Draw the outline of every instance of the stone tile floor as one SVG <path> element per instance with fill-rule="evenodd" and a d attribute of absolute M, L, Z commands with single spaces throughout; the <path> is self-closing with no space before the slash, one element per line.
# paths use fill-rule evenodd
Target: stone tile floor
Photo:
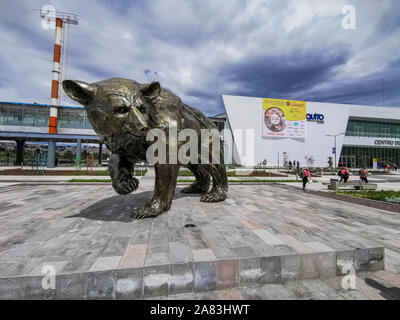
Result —
<path fill-rule="evenodd" d="M 247 290 L 243 287 L 254 285 L 245 271 L 264 270 L 264 277 L 277 277 L 273 270 L 284 270 L 288 280 L 294 274 L 293 280 L 300 278 L 327 278 L 332 275 L 331 269 L 323 267 L 324 263 L 329 265 L 333 253 L 345 253 L 350 249 L 361 248 L 359 259 L 375 253 L 364 248 L 385 248 L 385 264 L 386 272 L 400 273 L 400 215 L 395 213 L 342 202 L 278 186 L 231 186 L 228 201 L 213 204 L 201 203 L 197 195 L 188 196 L 179 194 L 179 187 L 171 210 L 155 219 L 131 221 L 128 214 L 134 207 L 143 205 L 152 195 L 152 180 L 142 179 L 140 190 L 128 196 L 117 196 L 109 185 L 48 185 L 0 184 L 0 279 L 40 276 L 42 266 L 48 264 L 54 265 L 58 274 L 86 276 L 91 273 L 98 274 L 112 270 L 118 271 L 110 281 L 119 284 L 125 284 L 124 271 L 142 268 L 143 296 L 152 296 L 163 293 L 172 297 L 179 292 L 193 291 L 190 286 L 196 286 L 195 296 L 206 290 L 212 294 L 214 290 L 242 286 L 234 291 L 219 291 L 218 295 L 239 292 L 246 298 L 257 295 L 258 290 L 269 292 L 275 288 L 286 288 L 286 285 L 273 284 Z M 194 272 L 194 283 L 185 284 L 151 286 L 155 275 L 174 276 L 184 278 L 189 273 Z M 303 255 L 300 264 L 308 267 L 292 271 L 293 262 L 298 254 Z M 93 293 L 95 298 L 99 291 L 86 289 L 88 298 Z M 87 281 L 98 286 L 98 276 Z M 275 256 L 286 256 L 286 260 L 275 260 Z M 183 228 L 188 224 L 195 224 L 195 228 Z M 110 296 L 118 298 L 118 290 Z M 265 282 L 277 282 L 271 278 Z M 317 264 L 321 269 L 312 268 Z M 261 266 L 254 269 L 254 264 Z"/>

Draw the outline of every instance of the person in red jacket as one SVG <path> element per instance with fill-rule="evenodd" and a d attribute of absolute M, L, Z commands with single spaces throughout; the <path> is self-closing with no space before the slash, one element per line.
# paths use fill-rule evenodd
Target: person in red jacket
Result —
<path fill-rule="evenodd" d="M 311 180 L 311 176 L 309 170 L 309 168 L 305 168 L 302 173 L 303 190 L 305 190 L 306 185 L 309 180 Z"/>
<path fill-rule="evenodd" d="M 342 167 L 342 168 L 339 174 L 340 175 L 340 179 L 339 183 L 343 181 L 345 182 L 343 183 L 346 183 L 350 175 L 350 174 L 349 170 L 345 167 Z"/>

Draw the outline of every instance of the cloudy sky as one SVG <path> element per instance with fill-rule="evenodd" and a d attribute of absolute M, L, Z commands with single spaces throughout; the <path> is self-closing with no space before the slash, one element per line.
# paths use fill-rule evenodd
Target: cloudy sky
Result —
<path fill-rule="evenodd" d="M 79 14 L 79 26 L 69 26 L 65 78 L 94 82 L 111 77 L 131 78 L 141 83 L 158 80 L 161 85 L 179 95 L 184 101 L 210 115 L 223 112 L 222 94 L 369 105 L 386 106 L 400 107 L 400 0 L 334 0 L 163 0 L 129 1 L 118 0 L 52 1 L 2 0 L 0 15 L 0 101 L 49 103 L 54 30 L 43 29 L 38 10 L 45 5 L 52 5 L 59 11 Z M 353 5 L 356 15 L 356 29 L 347 30 L 342 27 L 342 8 L 347 5 Z M 63 97 L 62 104 L 75 105 L 69 98 Z"/>

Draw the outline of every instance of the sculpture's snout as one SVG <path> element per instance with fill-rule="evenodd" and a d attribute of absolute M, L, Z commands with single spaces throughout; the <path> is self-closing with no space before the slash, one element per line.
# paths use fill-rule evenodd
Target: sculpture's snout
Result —
<path fill-rule="evenodd" d="M 133 135 L 138 136 L 142 136 L 146 135 L 149 129 L 145 116 L 144 116 L 138 111 L 134 109 L 133 112 L 130 113 L 129 117 L 129 121 L 126 122 L 125 125 L 126 130 Z"/>
<path fill-rule="evenodd" d="M 140 121 L 139 120 L 138 126 L 138 130 L 144 132 L 146 132 L 148 130 L 148 126 L 146 122 Z"/>
<path fill-rule="evenodd" d="M 147 131 L 147 128 L 144 126 L 140 125 L 138 129 L 139 131 L 143 133 Z"/>

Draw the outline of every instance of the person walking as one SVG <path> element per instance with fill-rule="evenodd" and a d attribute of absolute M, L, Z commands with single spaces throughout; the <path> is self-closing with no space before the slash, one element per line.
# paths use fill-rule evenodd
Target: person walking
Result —
<path fill-rule="evenodd" d="M 367 171 L 366 167 L 364 167 L 359 171 L 360 181 L 363 182 L 368 183 L 368 178 L 367 180 L 368 173 L 368 169 Z"/>
<path fill-rule="evenodd" d="M 350 174 L 349 170 L 345 167 L 342 167 L 342 168 L 339 173 L 340 179 L 339 183 L 343 181 L 345 182 L 343 183 L 346 183 L 350 175 Z"/>
<path fill-rule="evenodd" d="M 296 168 L 299 173 L 300 170 L 300 163 L 301 162 L 297 161 Z"/>
<path fill-rule="evenodd" d="M 306 168 L 301 172 L 300 177 L 302 180 L 303 186 L 303 190 L 305 190 L 306 185 L 310 180 L 311 182 L 311 177 L 310 173 L 309 168 Z"/>

